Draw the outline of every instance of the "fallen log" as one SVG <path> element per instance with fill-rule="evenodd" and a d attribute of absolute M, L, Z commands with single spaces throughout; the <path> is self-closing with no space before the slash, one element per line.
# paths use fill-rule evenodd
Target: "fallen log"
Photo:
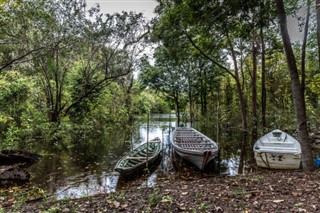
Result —
<path fill-rule="evenodd" d="M 22 168 L 16 167 L 11 165 L 8 165 L 4 166 L 0 166 L 0 186 L 2 187 L 10 185 L 24 183 L 30 180 L 30 176 L 29 172 Z"/>
<path fill-rule="evenodd" d="M 41 156 L 37 154 L 28 152 L 29 151 L 15 150 L 4 150 L 0 151 L 0 187 L 4 187 L 17 184 L 22 184 L 30 180 L 30 176 L 29 172 L 25 169 L 36 162 L 40 160 Z"/>
<path fill-rule="evenodd" d="M 19 167 L 24 167 L 24 168 L 28 167 L 36 162 L 40 160 L 41 156 L 35 153 L 31 153 L 26 151 L 18 150 L 4 150 L 0 151 L 0 165 L 10 165 L 19 164 Z"/>

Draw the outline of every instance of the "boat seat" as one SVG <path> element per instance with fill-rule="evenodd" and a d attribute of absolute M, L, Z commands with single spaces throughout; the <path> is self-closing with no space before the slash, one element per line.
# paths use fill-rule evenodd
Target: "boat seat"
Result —
<path fill-rule="evenodd" d="M 137 160 L 144 160 L 147 158 L 145 157 L 127 157 L 127 159 L 132 160 L 130 159 Z"/>

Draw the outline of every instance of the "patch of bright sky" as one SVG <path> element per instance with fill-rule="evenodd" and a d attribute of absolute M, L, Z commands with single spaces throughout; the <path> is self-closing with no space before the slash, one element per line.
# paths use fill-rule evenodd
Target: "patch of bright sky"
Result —
<path fill-rule="evenodd" d="M 154 0 L 86 0 L 87 4 L 89 8 L 99 3 L 101 10 L 102 13 L 107 13 L 112 14 L 116 12 L 120 13 L 123 11 L 128 11 L 126 12 L 132 11 L 138 13 L 143 13 L 146 18 L 150 20 L 155 16 L 154 10 L 157 4 L 158 3 Z"/>
<path fill-rule="evenodd" d="M 90 8 L 96 5 L 97 4 L 101 5 L 100 6 L 101 13 L 107 14 L 120 13 L 124 11 L 128 12 L 131 11 L 138 13 L 143 13 L 144 17 L 148 20 L 150 20 L 156 16 L 157 15 L 153 12 L 158 3 L 154 0 L 86 0 L 87 4 L 87 7 Z M 155 62 L 152 60 L 153 50 L 156 47 L 153 45 L 149 45 L 151 46 L 146 47 L 143 53 L 149 56 L 152 64 Z"/>
<path fill-rule="evenodd" d="M 155 16 L 154 10 L 157 4 L 156 0 L 86 0 L 87 3 L 89 8 L 97 4 L 99 4 L 101 9 L 101 12 L 111 14 L 116 12 L 120 13 L 123 11 L 133 11 L 138 13 L 142 12 L 147 19 L 150 20 Z M 289 16 L 288 19 L 288 31 L 289 31 L 292 42 L 296 41 L 301 40 L 302 36 L 302 32 L 299 31 L 299 29 L 297 19 Z M 301 10 L 299 15 L 305 16 L 305 9 Z"/>

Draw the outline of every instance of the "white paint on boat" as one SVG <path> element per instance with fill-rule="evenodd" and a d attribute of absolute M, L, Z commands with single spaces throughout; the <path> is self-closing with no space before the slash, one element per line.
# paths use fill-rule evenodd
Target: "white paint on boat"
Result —
<path fill-rule="evenodd" d="M 200 132 L 193 128 L 179 127 L 174 130 L 171 141 L 173 148 L 178 155 L 192 163 L 202 171 L 210 161 L 217 156 L 218 150 L 218 145 L 212 140 Z"/>
<path fill-rule="evenodd" d="M 254 155 L 257 165 L 257 166 L 266 168 L 277 169 L 299 169 L 301 162 L 301 147 L 299 141 L 290 135 L 278 129 L 277 129 L 268 133 L 257 140 L 253 147 Z"/>

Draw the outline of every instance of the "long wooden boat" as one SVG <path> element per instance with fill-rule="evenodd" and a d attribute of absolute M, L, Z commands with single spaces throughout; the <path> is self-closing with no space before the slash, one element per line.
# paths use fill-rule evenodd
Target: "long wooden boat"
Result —
<path fill-rule="evenodd" d="M 151 166 L 158 158 L 162 149 L 161 141 L 159 137 L 156 137 L 148 142 L 141 145 L 131 151 L 120 159 L 117 163 L 114 169 L 124 176 L 128 176 L 143 170 L 146 166 L 148 161 L 148 166 Z"/>
<path fill-rule="evenodd" d="M 178 155 L 192 163 L 201 170 L 203 170 L 211 160 L 217 156 L 218 152 L 218 145 L 212 140 L 205 135 L 198 131 L 193 128 L 177 127 L 173 133 L 171 142 L 174 150 Z"/>
<path fill-rule="evenodd" d="M 254 153 L 255 161 L 256 159 L 257 166 L 266 168 L 277 169 L 299 169 L 301 162 L 301 149 L 299 141 L 290 135 L 278 129 L 275 129 L 258 139 L 254 145 L 253 149 Z"/>

